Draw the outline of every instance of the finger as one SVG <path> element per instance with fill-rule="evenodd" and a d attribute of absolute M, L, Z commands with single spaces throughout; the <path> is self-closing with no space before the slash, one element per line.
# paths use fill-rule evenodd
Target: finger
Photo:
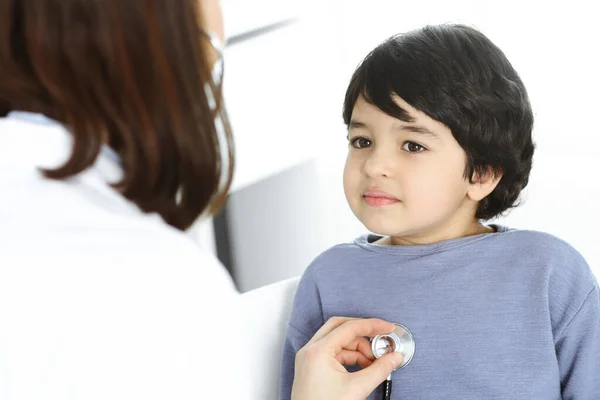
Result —
<path fill-rule="evenodd" d="M 358 364 L 362 369 L 369 367 L 374 361 L 367 359 L 363 361 L 361 360 L 359 360 Z"/>
<path fill-rule="evenodd" d="M 359 352 L 347 350 L 343 350 L 335 356 L 336 359 L 340 364 L 349 366 L 357 364 L 364 368 L 365 367 L 371 365 L 372 361 Z"/>
<path fill-rule="evenodd" d="M 359 337 L 361 338 L 357 338 L 344 347 L 345 350 L 357 351 L 363 354 L 367 358 L 371 360 L 376 359 L 372 352 L 371 345 L 368 339 L 364 337 Z"/>
<path fill-rule="evenodd" d="M 344 323 L 348 321 L 356 319 L 357 318 L 343 317 L 330 317 L 326 322 L 313 336 L 307 344 L 308 345 L 312 344 L 320 340 L 325 337 L 335 329 Z"/>
<path fill-rule="evenodd" d="M 372 361 L 376 359 L 372 351 L 371 344 L 366 338 L 360 338 L 358 342 L 358 345 L 356 350 L 360 352 L 362 354 L 368 359 Z"/>
<path fill-rule="evenodd" d="M 366 396 L 370 393 L 385 380 L 402 361 L 403 357 L 400 353 L 389 353 L 376 360 L 369 366 L 359 371 L 352 374 L 351 384 L 354 386 L 356 393 L 363 394 Z"/>
<path fill-rule="evenodd" d="M 321 340 L 323 346 L 328 349 L 331 349 L 335 354 L 340 351 L 346 346 L 358 337 L 373 336 L 380 334 L 390 333 L 394 328 L 394 324 L 380 319 L 372 318 L 370 319 L 356 319 L 344 322 L 336 328 L 329 334 Z"/>

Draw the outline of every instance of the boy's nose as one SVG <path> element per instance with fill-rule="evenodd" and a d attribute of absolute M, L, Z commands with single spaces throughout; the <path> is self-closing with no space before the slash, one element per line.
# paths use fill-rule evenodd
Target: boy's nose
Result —
<path fill-rule="evenodd" d="M 389 178 L 394 176 L 394 172 L 397 167 L 397 161 L 393 155 L 388 153 L 384 150 L 376 151 L 378 150 L 372 152 L 366 160 L 364 164 L 364 171 L 366 175 L 373 178 L 380 177 L 387 177 Z"/>

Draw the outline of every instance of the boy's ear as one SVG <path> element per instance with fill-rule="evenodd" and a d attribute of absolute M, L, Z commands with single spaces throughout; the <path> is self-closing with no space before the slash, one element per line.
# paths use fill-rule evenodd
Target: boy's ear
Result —
<path fill-rule="evenodd" d="M 483 173 L 475 171 L 473 174 L 467 195 L 472 201 L 480 201 L 490 194 L 497 186 L 503 175 L 501 171 L 495 171 L 488 167 Z"/>

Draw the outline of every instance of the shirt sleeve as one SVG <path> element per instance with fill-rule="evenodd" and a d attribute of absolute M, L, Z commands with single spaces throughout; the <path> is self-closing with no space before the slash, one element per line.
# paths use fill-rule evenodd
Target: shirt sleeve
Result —
<path fill-rule="evenodd" d="M 294 300 L 291 314 L 287 329 L 282 356 L 280 390 L 280 400 L 289 400 L 291 397 L 291 393 L 294 377 L 295 358 L 296 354 L 312 337 L 316 332 L 324 323 L 321 302 L 318 288 L 314 274 L 314 268 L 309 267 L 301 279 Z"/>
<path fill-rule="evenodd" d="M 561 380 L 562 398 L 566 400 L 600 399 L 600 296 L 597 284 L 589 293 L 578 312 L 576 313 L 557 339 L 556 344 L 556 349 Z"/>

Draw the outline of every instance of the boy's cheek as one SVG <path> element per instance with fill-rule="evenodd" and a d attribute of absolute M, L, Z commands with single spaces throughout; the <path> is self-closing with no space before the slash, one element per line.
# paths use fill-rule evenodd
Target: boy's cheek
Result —
<path fill-rule="evenodd" d="M 408 192 L 407 203 L 415 212 L 429 213 L 433 210 L 437 210 L 441 212 L 449 211 L 457 207 L 465 197 L 467 192 L 466 186 L 459 181 L 449 179 L 443 180 L 423 180 L 411 186 Z"/>
<path fill-rule="evenodd" d="M 357 190 L 360 183 L 361 177 L 360 169 L 358 169 L 355 163 L 351 163 L 347 162 L 344 169 L 343 174 L 343 185 L 346 192 L 353 190 Z"/>

